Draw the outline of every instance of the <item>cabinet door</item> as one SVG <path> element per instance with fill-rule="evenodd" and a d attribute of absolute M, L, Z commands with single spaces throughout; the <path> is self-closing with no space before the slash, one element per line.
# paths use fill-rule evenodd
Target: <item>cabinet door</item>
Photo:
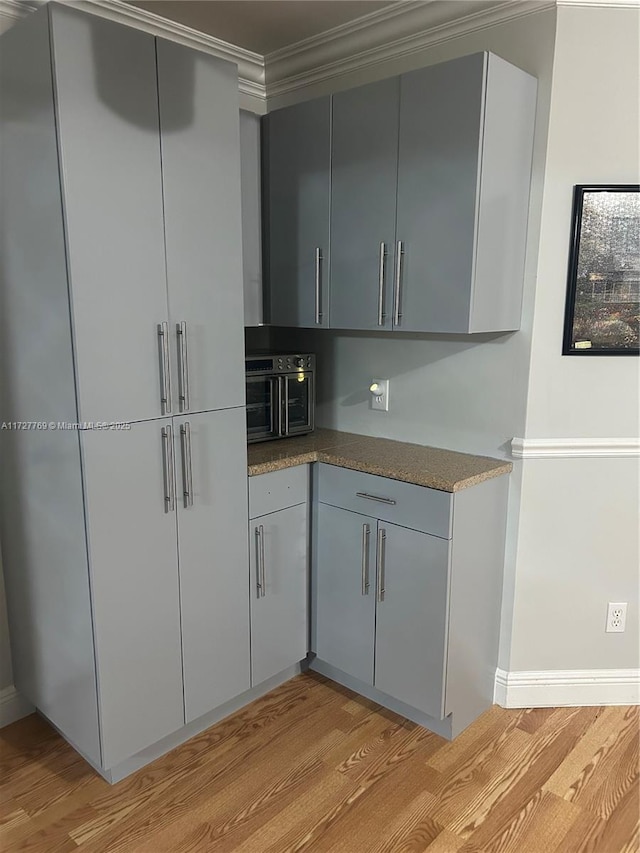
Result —
<path fill-rule="evenodd" d="M 168 320 L 164 247 L 159 129 L 154 37 L 139 31 L 55 3 L 51 8 L 57 112 L 72 309 L 80 418 L 85 421 L 142 420 L 162 415 L 158 325 Z"/>
<path fill-rule="evenodd" d="M 240 198 L 239 119 L 237 68 L 229 63 L 169 41 L 157 39 L 157 49 L 167 274 L 172 341 L 177 379 L 173 382 L 174 412 L 224 409 L 244 405 L 244 355 L 241 215 Z"/>
<path fill-rule="evenodd" d="M 378 522 L 378 596 L 376 622 L 375 665 L 375 687 L 385 693 L 436 718 L 444 716 L 444 690 L 448 605 L 449 541 L 383 522 Z"/>
<path fill-rule="evenodd" d="M 190 722 L 250 688 L 249 654 L 248 552 L 246 534 L 248 520 L 246 442 L 244 408 L 176 417 L 174 430 L 177 478 L 177 506 L 186 721 Z"/>
<path fill-rule="evenodd" d="M 271 325 L 311 327 L 328 325 L 329 302 L 328 297 L 330 180 L 331 98 L 325 97 L 272 112 L 265 118 L 266 128 L 265 140 L 266 144 L 268 215 L 268 236 L 270 319 Z"/>
<path fill-rule="evenodd" d="M 373 685 L 374 667 L 375 597 L 376 583 L 375 568 L 376 520 L 371 518 L 323 504 L 318 504 L 314 584 L 314 651 L 320 659 L 367 684 Z"/>
<path fill-rule="evenodd" d="M 252 685 L 255 686 L 305 658 L 308 651 L 308 537 L 307 504 L 301 504 L 271 514 L 253 519 L 249 528 L 251 563 L 251 641 Z"/>
<path fill-rule="evenodd" d="M 395 233 L 398 143 L 399 78 L 395 77 L 334 95 L 333 100 L 331 179 L 330 327 L 334 328 L 355 329 L 391 328 L 392 282 Z"/>
<path fill-rule="evenodd" d="M 469 328 L 473 271 L 475 256 L 476 214 L 483 107 L 485 54 L 479 53 L 402 75 L 399 143 L 396 264 L 401 263 L 397 329 L 409 331 L 442 332 L 467 332 Z M 397 257 L 400 242 L 404 253 Z"/>
<path fill-rule="evenodd" d="M 110 768 L 181 727 L 184 719 L 176 524 L 176 511 L 166 499 L 174 479 L 170 440 L 171 420 L 136 423 L 128 431 L 88 430 L 81 433 L 84 474 L 92 604 L 96 651 L 103 768 Z"/>

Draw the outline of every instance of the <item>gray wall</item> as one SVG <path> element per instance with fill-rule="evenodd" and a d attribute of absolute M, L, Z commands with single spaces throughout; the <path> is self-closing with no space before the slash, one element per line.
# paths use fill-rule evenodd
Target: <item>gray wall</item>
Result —
<path fill-rule="evenodd" d="M 640 175 L 640 9 L 559 7 L 552 98 L 528 394 L 526 438 L 629 439 L 640 434 L 640 360 L 632 357 L 564 357 L 560 355 L 573 184 L 586 183 L 639 183 Z M 640 669 L 640 643 L 638 609 L 640 552 L 638 455 L 634 458 L 578 457 L 527 460 L 524 464 L 510 669 L 524 671 L 551 669 Z M 605 634 L 607 602 L 628 601 L 627 628 L 624 634 Z"/>

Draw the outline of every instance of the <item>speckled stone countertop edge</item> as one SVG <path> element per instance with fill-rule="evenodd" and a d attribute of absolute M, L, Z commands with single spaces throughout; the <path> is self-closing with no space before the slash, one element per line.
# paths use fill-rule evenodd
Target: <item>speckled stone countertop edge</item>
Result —
<path fill-rule="evenodd" d="M 371 461 L 349 457 L 357 454 L 358 444 L 371 441 L 372 437 L 336 433 L 334 437 L 327 437 L 325 432 L 319 438 L 325 446 L 287 453 L 286 440 L 273 447 L 274 458 L 259 461 L 248 465 L 248 476 L 255 476 L 305 464 L 319 462 L 450 493 L 454 493 L 479 484 L 487 480 L 508 474 L 514 468 L 511 462 L 490 457 L 474 455 L 383 439 L 373 439 L 386 445 L 406 448 L 407 452 L 415 452 L 417 448 L 426 452 L 432 450 L 438 453 L 451 454 L 459 464 L 462 457 L 468 457 L 470 466 L 476 467 L 484 461 L 486 466 L 467 475 L 457 474 L 448 477 L 441 472 L 422 468 L 411 468 L 382 461 Z"/>
<path fill-rule="evenodd" d="M 369 465 L 360 462 L 346 461 L 341 458 L 337 459 L 319 450 L 316 461 L 339 467 L 383 477 L 445 492 L 454 493 L 479 484 L 490 479 L 510 473 L 513 467 L 511 462 L 506 461 L 503 465 L 454 481 L 444 479 L 435 474 L 425 472 L 418 473 Z"/>

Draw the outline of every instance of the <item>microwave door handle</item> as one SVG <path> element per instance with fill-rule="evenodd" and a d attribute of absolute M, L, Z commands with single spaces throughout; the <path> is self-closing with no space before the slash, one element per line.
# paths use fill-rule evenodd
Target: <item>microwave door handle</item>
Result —
<path fill-rule="evenodd" d="M 276 380 L 277 388 L 277 392 L 274 391 L 274 405 L 276 405 L 278 416 L 278 427 L 277 436 L 284 436 L 283 427 L 283 396 L 282 385 L 284 377 L 279 375 Z"/>
<path fill-rule="evenodd" d="M 270 422 L 269 429 L 271 438 L 272 437 L 279 435 L 278 403 L 278 386 L 277 377 L 269 377 L 269 400 Z"/>
<path fill-rule="evenodd" d="M 284 426 L 284 435 L 289 435 L 290 431 L 289 408 L 289 376 L 282 376 L 283 398 Z"/>
<path fill-rule="evenodd" d="M 308 426 L 310 430 L 314 430 L 314 409 L 315 397 L 314 376 L 312 372 L 306 374 L 306 377 L 308 389 L 307 402 Z"/>

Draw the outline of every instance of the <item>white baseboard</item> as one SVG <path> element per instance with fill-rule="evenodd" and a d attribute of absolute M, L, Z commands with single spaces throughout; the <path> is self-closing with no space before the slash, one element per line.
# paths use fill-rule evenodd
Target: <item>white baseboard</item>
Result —
<path fill-rule="evenodd" d="M 33 706 L 25 699 L 20 695 L 13 685 L 0 690 L 0 728 L 18 720 L 34 712 Z"/>
<path fill-rule="evenodd" d="M 640 669 L 554 671 L 506 671 L 499 668 L 496 672 L 494 700 L 496 704 L 506 708 L 612 705 L 640 705 Z"/>

